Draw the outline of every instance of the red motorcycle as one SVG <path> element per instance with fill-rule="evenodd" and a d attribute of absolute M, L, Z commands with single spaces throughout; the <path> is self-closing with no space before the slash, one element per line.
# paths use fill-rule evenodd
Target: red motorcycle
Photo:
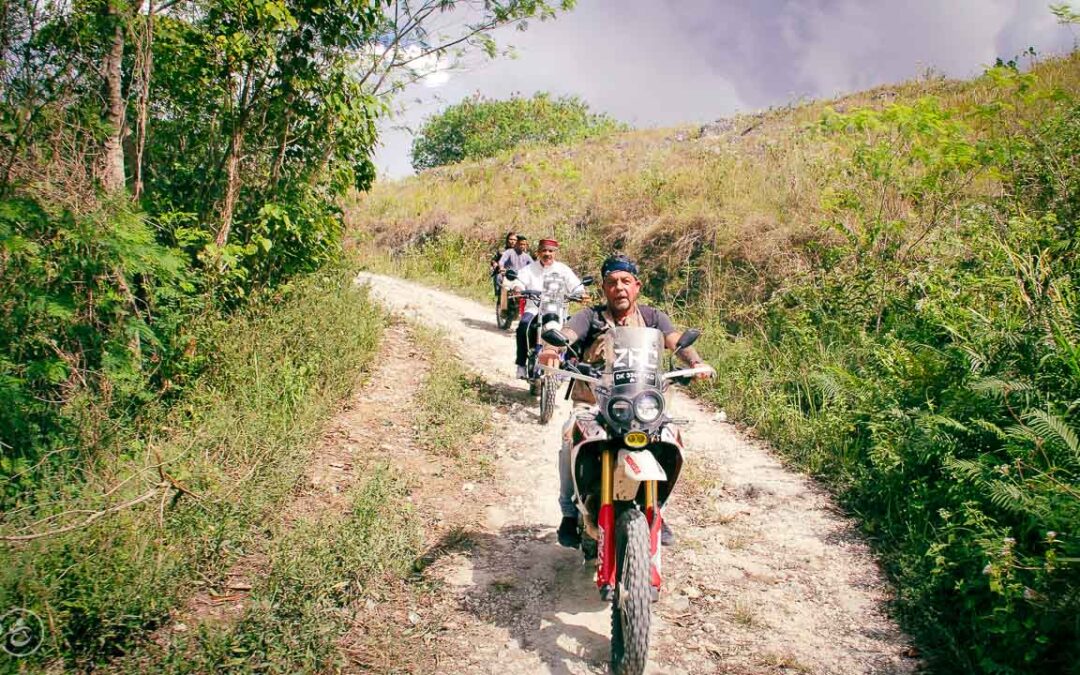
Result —
<path fill-rule="evenodd" d="M 596 582 L 602 598 L 612 603 L 611 628 L 611 668 L 616 675 L 641 675 L 647 663 L 652 601 L 657 601 L 662 580 L 661 541 L 662 507 L 676 485 L 683 463 L 683 442 L 675 420 L 667 414 L 664 390 L 673 382 L 688 382 L 693 375 L 712 371 L 708 366 L 665 372 L 662 366 L 663 336 L 659 329 L 639 327 L 612 327 L 606 335 L 604 365 L 601 370 L 568 358 L 560 370 L 544 366 L 546 370 L 588 383 L 596 399 L 597 411 L 591 415 L 579 415 L 575 425 L 570 459 L 585 558 L 596 560 Z M 567 338 L 556 329 L 543 332 L 544 341 L 559 347 L 569 347 Z M 691 345 L 701 333 L 691 329 L 681 336 L 675 353 Z"/>

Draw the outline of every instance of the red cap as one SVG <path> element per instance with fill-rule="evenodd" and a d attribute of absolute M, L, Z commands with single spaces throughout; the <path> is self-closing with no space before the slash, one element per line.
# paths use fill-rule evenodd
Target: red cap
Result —
<path fill-rule="evenodd" d="M 557 240 L 553 239 L 541 239 L 538 243 L 538 248 L 559 248 L 559 244 Z"/>

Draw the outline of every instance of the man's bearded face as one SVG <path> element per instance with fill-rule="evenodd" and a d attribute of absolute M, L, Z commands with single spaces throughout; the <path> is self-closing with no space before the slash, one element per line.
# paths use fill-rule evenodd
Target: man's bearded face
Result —
<path fill-rule="evenodd" d="M 542 265 L 547 266 L 551 264 L 555 259 L 556 253 L 556 249 L 549 247 L 545 247 L 538 250 L 538 257 Z"/>

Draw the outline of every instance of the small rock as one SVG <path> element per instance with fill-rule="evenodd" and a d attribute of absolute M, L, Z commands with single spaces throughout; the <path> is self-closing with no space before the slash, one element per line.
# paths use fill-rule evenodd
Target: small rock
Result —
<path fill-rule="evenodd" d="M 464 492 L 469 493 L 473 492 L 475 490 L 475 486 L 472 482 L 468 482 L 462 485 L 462 489 Z"/>
<path fill-rule="evenodd" d="M 681 613 L 689 610 L 690 606 L 690 599 L 681 595 L 676 595 L 669 600 L 669 605 L 672 611 L 677 613 Z"/>
<path fill-rule="evenodd" d="M 415 626 L 420 622 L 421 618 L 419 614 L 414 611 L 408 613 L 408 619 L 411 624 Z"/>
<path fill-rule="evenodd" d="M 176 623 L 173 627 L 173 632 L 185 632 L 189 629 L 185 624 L 181 623 Z"/>
<path fill-rule="evenodd" d="M 701 597 L 701 593 L 699 589 L 691 585 L 682 590 L 683 594 L 688 598 L 692 599 L 696 599 Z"/>
<path fill-rule="evenodd" d="M 369 611 L 374 610 L 376 606 L 376 604 L 373 600 L 369 599 L 368 598 L 365 602 L 365 608 Z"/>
<path fill-rule="evenodd" d="M 727 422 L 728 418 L 726 411 L 722 410 L 714 415 L 713 420 L 722 423 Z"/>

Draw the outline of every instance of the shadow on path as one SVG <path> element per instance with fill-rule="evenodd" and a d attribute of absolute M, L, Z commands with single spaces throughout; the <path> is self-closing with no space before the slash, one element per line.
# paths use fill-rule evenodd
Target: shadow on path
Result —
<path fill-rule="evenodd" d="M 461 553 L 469 559 L 471 571 L 466 586 L 458 579 L 458 605 L 462 610 L 484 622 L 505 629 L 522 650 L 533 653 L 554 673 L 582 672 L 582 665 L 593 671 L 605 673 L 609 656 L 609 604 L 600 600 L 593 580 L 594 566 L 582 564 L 580 553 L 559 547 L 550 528 L 538 525 L 520 526 L 504 526 L 497 535 L 485 532 L 458 530 L 449 533 L 420 558 L 417 569 L 424 569 L 446 555 Z"/>

